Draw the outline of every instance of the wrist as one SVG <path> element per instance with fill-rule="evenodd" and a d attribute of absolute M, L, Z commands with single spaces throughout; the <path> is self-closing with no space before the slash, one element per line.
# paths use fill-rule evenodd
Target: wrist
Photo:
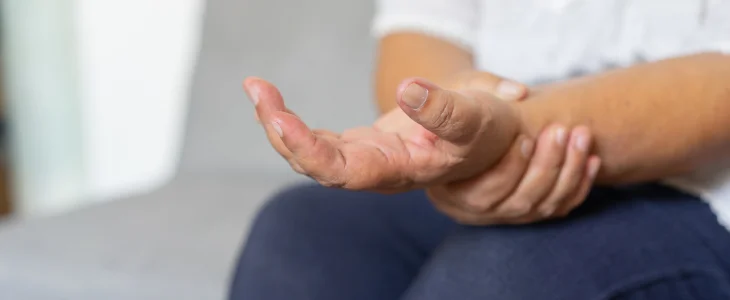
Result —
<path fill-rule="evenodd" d="M 510 108 L 515 117 L 517 126 L 517 131 L 516 136 L 523 135 L 531 139 L 536 139 L 539 133 L 543 126 L 536 126 L 535 122 L 534 111 L 532 108 L 533 107 L 526 102 L 530 101 L 534 101 L 531 96 L 527 101 L 521 102 L 507 102 Z"/>
<path fill-rule="evenodd" d="M 573 126 L 577 120 L 573 118 L 570 110 L 565 109 L 561 109 L 564 105 L 564 100 L 575 97 L 569 93 L 565 93 L 566 89 L 562 88 L 562 85 L 553 84 L 536 87 L 530 89 L 530 96 L 526 99 L 522 101 L 508 102 L 518 120 L 519 128 L 519 134 L 532 138 L 537 138 L 544 128 L 552 124 L 558 123 L 567 126 Z"/>

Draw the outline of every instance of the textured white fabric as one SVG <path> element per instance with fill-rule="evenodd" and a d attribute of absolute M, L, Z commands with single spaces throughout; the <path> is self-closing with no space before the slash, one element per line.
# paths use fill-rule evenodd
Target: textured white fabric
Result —
<path fill-rule="evenodd" d="M 413 0 L 400 0 L 396 1 L 384 0 L 377 0 L 378 12 L 375 17 L 372 30 L 375 36 L 382 36 L 395 31 L 414 31 L 426 33 L 446 40 L 472 51 L 478 40 L 477 36 L 481 18 L 479 9 L 482 1 L 474 0 L 429 1 Z"/>
<path fill-rule="evenodd" d="M 479 0 L 379 0 L 372 32 L 377 38 L 395 32 L 411 31 L 428 34 L 460 45 L 473 52 L 478 69 L 485 70 L 526 83 L 557 80 L 618 67 L 626 66 L 642 61 L 652 61 L 677 56 L 709 51 L 719 51 L 730 54 L 730 0 Z M 730 229 L 730 164 L 718 164 L 723 166 L 715 170 L 704 170 L 693 175 L 666 181 L 687 191 L 701 195 L 714 209 L 723 225 Z"/>

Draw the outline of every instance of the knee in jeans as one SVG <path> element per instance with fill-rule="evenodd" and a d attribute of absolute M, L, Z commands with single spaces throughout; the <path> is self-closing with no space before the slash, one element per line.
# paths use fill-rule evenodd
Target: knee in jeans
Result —
<path fill-rule="evenodd" d="M 280 226 L 305 221 L 304 219 L 317 219 L 317 207 L 322 206 L 317 203 L 322 202 L 321 187 L 312 185 L 297 185 L 286 189 L 276 194 L 268 200 L 258 212 L 254 222 L 254 230 L 260 227 Z"/>
<path fill-rule="evenodd" d="M 614 300 L 666 299 L 668 300 L 679 299 L 685 300 L 702 299 L 730 299 L 730 284 L 723 272 L 705 267 L 703 268 L 684 268 L 651 273 L 631 278 L 626 278 L 624 282 L 615 286 L 599 299 Z"/>

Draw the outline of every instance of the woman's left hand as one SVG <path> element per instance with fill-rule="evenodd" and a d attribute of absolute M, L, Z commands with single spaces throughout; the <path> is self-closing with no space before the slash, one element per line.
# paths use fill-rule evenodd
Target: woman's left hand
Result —
<path fill-rule="evenodd" d="M 266 81 L 256 78 L 248 78 L 243 84 L 255 106 L 272 146 L 299 172 L 310 176 L 323 185 L 355 190 L 400 190 L 413 189 L 466 179 L 479 174 L 493 165 L 506 153 L 521 128 L 522 120 L 515 107 L 482 89 L 473 87 L 454 90 L 442 88 L 424 79 L 412 78 L 404 81 L 397 93 L 398 104 L 405 115 L 424 129 L 415 131 L 406 126 L 394 131 L 384 130 L 388 125 L 381 122 L 380 126 L 348 129 L 341 134 L 320 130 L 312 130 L 300 119 L 286 108 L 282 97 L 277 88 Z"/>

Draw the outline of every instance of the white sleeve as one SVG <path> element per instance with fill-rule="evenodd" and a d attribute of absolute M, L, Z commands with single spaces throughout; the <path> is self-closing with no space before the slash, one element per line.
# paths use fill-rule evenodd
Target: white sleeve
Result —
<path fill-rule="evenodd" d="M 425 34 L 448 41 L 471 51 L 475 47 L 477 32 L 479 26 L 480 4 L 481 0 L 377 0 L 375 17 L 372 26 L 372 33 L 377 39 L 395 32 L 413 32 Z"/>

